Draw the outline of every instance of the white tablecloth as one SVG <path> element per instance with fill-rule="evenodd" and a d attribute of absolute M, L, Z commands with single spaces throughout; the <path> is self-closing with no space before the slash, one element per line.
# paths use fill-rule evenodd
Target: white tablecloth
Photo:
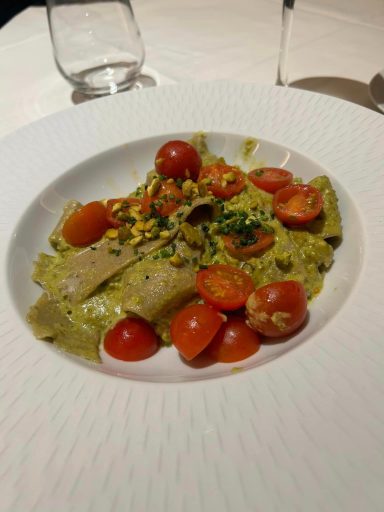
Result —
<path fill-rule="evenodd" d="M 195 0 L 191 3 L 184 0 L 133 0 L 132 4 L 146 47 L 146 71 L 153 75 L 160 85 L 165 83 L 197 80 L 230 79 L 273 84 L 275 80 L 280 37 L 282 0 Z M 356 81 L 367 84 L 374 75 L 384 67 L 384 0 L 298 0 L 296 4 L 290 54 L 290 80 L 312 77 L 337 77 L 351 80 L 342 82 L 342 86 L 356 85 Z M 59 74 L 53 60 L 45 9 L 33 7 L 23 11 L 0 30 L 0 137 L 25 124 L 72 105 L 71 88 Z"/>

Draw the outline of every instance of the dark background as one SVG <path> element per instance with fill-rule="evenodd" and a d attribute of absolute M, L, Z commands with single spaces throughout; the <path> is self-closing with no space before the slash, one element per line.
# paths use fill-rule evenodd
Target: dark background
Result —
<path fill-rule="evenodd" d="M 34 0 L 30 1 L 26 0 L 0 0 L 0 28 L 10 20 L 10 19 L 21 11 L 30 6 L 45 6 L 46 4 L 45 0 Z"/>

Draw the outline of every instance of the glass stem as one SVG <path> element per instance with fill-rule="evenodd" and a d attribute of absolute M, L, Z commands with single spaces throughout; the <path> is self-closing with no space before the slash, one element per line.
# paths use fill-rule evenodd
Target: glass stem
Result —
<path fill-rule="evenodd" d="M 281 37 L 279 55 L 277 76 L 276 85 L 288 86 L 288 53 L 291 36 L 293 17 L 293 13 L 295 0 L 283 0 L 282 25 Z"/>

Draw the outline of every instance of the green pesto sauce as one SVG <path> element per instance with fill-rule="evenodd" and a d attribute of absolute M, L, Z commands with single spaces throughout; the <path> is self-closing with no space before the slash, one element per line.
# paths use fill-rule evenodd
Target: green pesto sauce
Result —
<path fill-rule="evenodd" d="M 273 216 L 272 195 L 257 188 L 249 182 L 241 193 L 222 203 L 221 211 L 239 211 L 254 212 L 256 216 L 262 216 L 266 225 L 273 229 L 275 237 L 274 244 L 258 255 L 242 260 L 232 257 L 226 250 L 221 236 L 217 231 L 217 225 L 214 220 L 205 226 L 205 244 L 200 262 L 201 265 L 223 263 L 242 268 L 253 278 L 256 287 L 275 281 L 295 279 L 303 283 L 309 299 L 313 298 L 321 291 L 325 272 L 333 262 L 333 246 L 326 241 L 338 239 L 342 236 L 340 215 L 338 209 L 336 195 L 328 178 L 323 175 L 309 182 L 323 193 L 324 201 L 323 211 L 319 217 L 304 229 L 287 229 Z M 45 324 L 40 321 L 37 313 L 39 300 L 30 310 L 28 317 L 36 337 L 50 340 L 61 349 L 95 362 L 100 362 L 98 348 L 105 331 L 124 315 L 121 305 L 124 285 L 123 273 L 117 274 L 100 286 L 93 295 L 80 303 L 74 304 L 61 296 L 59 284 L 64 277 L 65 262 L 76 250 L 65 244 L 57 246 L 56 255 L 39 254 L 32 278 L 43 286 L 49 297 L 58 298 L 46 308 L 45 314 L 50 314 L 56 321 Z M 200 153 L 204 165 L 224 160 L 211 153 L 207 147 L 205 134 L 197 133 L 190 141 Z M 170 344 L 169 331 L 169 324 L 174 311 L 171 311 L 153 324 L 165 344 Z M 257 139 L 247 138 L 240 149 L 244 160 L 251 159 L 257 145 Z M 145 189 L 142 185 L 132 194 L 140 197 Z M 149 259 L 163 256 L 162 252 L 147 257 Z M 172 244 L 161 250 L 166 251 L 174 248 Z M 175 250 L 171 250 L 165 257 L 169 257 Z"/>
<path fill-rule="evenodd" d="M 324 232 L 319 228 L 315 234 L 303 229 L 288 229 L 272 216 L 272 195 L 261 190 L 248 183 L 246 189 L 241 193 L 225 203 L 225 210 L 263 211 L 272 218 L 265 223 L 274 229 L 275 240 L 273 245 L 256 256 L 240 260 L 231 256 L 226 250 L 221 236 L 215 233 L 213 224 L 206 240 L 202 263 L 207 265 L 215 263 L 220 263 L 239 266 L 249 273 L 253 279 L 256 287 L 262 286 L 271 282 L 292 279 L 301 282 L 305 287 L 309 300 L 317 295 L 321 290 L 326 269 L 333 263 L 333 247 L 324 238 Z M 323 227 L 327 226 L 327 232 L 341 233 L 340 221 L 337 204 L 332 204 L 324 215 L 325 221 Z M 320 177 L 320 182 L 330 186 L 329 180 L 325 177 Z"/>
<path fill-rule="evenodd" d="M 102 285 L 98 289 L 92 296 L 80 303 L 71 303 L 61 296 L 58 285 L 64 276 L 62 272 L 63 264 L 74 251 L 59 251 L 54 257 L 43 253 L 39 254 L 32 277 L 36 281 L 40 283 L 50 296 L 62 298 L 56 303 L 60 320 L 56 323 L 57 335 L 50 340 L 61 349 L 95 362 L 99 362 L 98 346 L 104 332 L 121 317 L 121 300 L 122 296 L 121 275 L 118 274 Z M 36 333 L 39 327 L 30 312 L 28 319 Z M 66 325 L 67 333 L 62 333 L 62 325 Z M 84 340 L 75 345 L 71 340 Z M 89 340 L 85 339 L 89 332 Z"/>

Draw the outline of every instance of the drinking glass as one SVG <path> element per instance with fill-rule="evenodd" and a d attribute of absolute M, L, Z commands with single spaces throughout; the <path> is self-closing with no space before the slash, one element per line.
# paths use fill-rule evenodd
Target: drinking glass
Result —
<path fill-rule="evenodd" d="M 144 46 L 137 23 L 129 0 L 47 0 L 47 13 L 54 56 L 57 67 L 65 79 L 80 93 L 88 95 L 99 95 L 112 94 L 133 87 L 141 71 L 145 56 Z"/>
<path fill-rule="evenodd" d="M 288 86 L 288 55 L 289 45 L 291 37 L 293 17 L 293 13 L 295 0 L 283 0 L 282 25 L 280 48 L 279 54 L 278 69 L 277 76 L 276 85 Z"/>

